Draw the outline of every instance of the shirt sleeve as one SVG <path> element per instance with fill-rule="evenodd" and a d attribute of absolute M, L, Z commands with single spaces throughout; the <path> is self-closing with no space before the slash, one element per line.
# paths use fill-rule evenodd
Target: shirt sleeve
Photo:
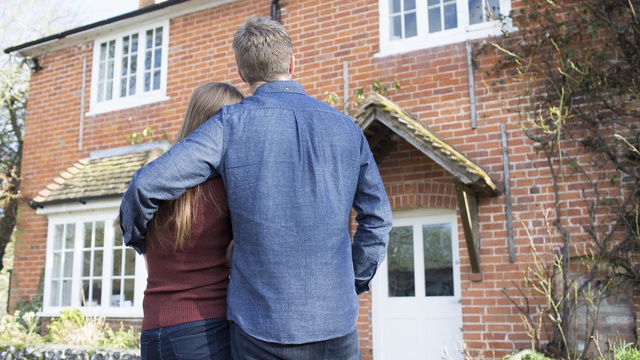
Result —
<path fill-rule="evenodd" d="M 370 290 L 370 283 L 378 268 L 385 258 L 389 240 L 389 235 L 392 225 L 392 216 L 390 204 L 374 159 L 366 139 L 362 133 L 361 144 L 361 157 L 360 174 L 352 208 L 357 212 L 356 219 L 358 224 L 352 245 L 352 253 L 355 276 L 355 283 L 356 293 L 360 295 Z"/>
<path fill-rule="evenodd" d="M 173 200 L 177 198 L 190 188 L 202 183 L 211 178 L 219 175 L 218 168 L 222 159 L 223 147 L 223 130 L 221 112 L 206 122 L 182 141 L 176 144 L 164 154 L 137 171 L 124 194 L 120 207 L 120 224 L 122 231 L 125 245 L 132 247 L 140 254 L 144 254 L 146 250 L 145 236 L 148 224 L 162 201 Z"/>

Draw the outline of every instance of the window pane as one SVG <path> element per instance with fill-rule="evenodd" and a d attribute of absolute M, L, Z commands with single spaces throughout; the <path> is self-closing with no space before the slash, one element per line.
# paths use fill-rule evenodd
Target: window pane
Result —
<path fill-rule="evenodd" d="M 106 73 L 107 80 L 112 80 L 114 77 L 115 68 L 114 65 L 115 64 L 113 60 L 109 60 L 107 63 L 107 75 Z"/>
<path fill-rule="evenodd" d="M 101 304 L 102 288 L 102 281 L 100 280 L 94 280 L 92 284 L 92 287 L 90 301 L 90 305 L 96 306 L 100 306 Z"/>
<path fill-rule="evenodd" d="M 91 295 L 89 294 L 91 293 L 90 288 L 90 283 L 88 280 L 84 280 L 83 282 L 82 280 L 82 285 L 80 293 L 80 302 L 81 306 L 89 306 L 91 305 L 89 301 Z"/>
<path fill-rule="evenodd" d="M 93 224 L 90 222 L 85 222 L 84 225 L 85 232 L 84 237 L 84 248 L 90 248 L 92 244 L 92 238 Z"/>
<path fill-rule="evenodd" d="M 162 65 L 161 62 L 162 58 L 161 53 L 162 55 L 162 50 L 161 48 L 157 48 L 154 52 L 154 68 L 158 68 Z"/>
<path fill-rule="evenodd" d="M 407 11 L 415 10 L 416 6 L 416 1 L 414 0 L 405 0 L 404 5 L 404 9 L 405 13 Z"/>
<path fill-rule="evenodd" d="M 150 91 L 151 87 L 151 77 L 149 72 L 145 72 L 144 81 L 144 90 L 145 92 Z"/>
<path fill-rule="evenodd" d="M 116 226 L 114 230 L 114 246 L 124 246 L 122 231 L 120 227 L 121 226 Z"/>
<path fill-rule="evenodd" d="M 415 296 L 414 258 L 413 241 L 413 229 L 410 225 L 406 227 L 394 227 L 390 233 L 390 237 L 387 256 L 388 266 L 388 275 L 389 297 L 394 297 Z"/>
<path fill-rule="evenodd" d="M 63 281 L 62 292 L 62 300 L 60 304 L 60 306 L 70 306 L 71 304 L 71 280 L 65 280 Z"/>
<path fill-rule="evenodd" d="M 97 221 L 95 224 L 95 233 L 94 246 L 97 247 L 103 247 L 104 245 L 104 230 L 105 222 L 103 221 Z"/>
<path fill-rule="evenodd" d="M 129 94 L 131 95 L 135 95 L 136 91 L 136 78 L 134 77 L 132 77 L 130 82 L 129 85 Z"/>
<path fill-rule="evenodd" d="M 60 282 L 55 280 L 51 282 L 51 288 L 50 305 L 53 306 L 59 306 L 59 298 Z"/>
<path fill-rule="evenodd" d="M 482 10 L 483 4 L 483 0 L 469 0 L 469 18 L 470 24 L 475 24 L 483 22 L 483 8 Z"/>
<path fill-rule="evenodd" d="M 408 38 L 412 37 L 417 36 L 417 28 L 416 13 L 412 13 L 405 15 L 405 38 Z"/>
<path fill-rule="evenodd" d="M 500 14 L 500 0 L 490 0 L 488 1 L 489 5 L 489 8 L 485 18 L 487 22 L 488 21 L 492 21 L 498 19 L 498 18 Z"/>
<path fill-rule="evenodd" d="M 155 29 L 156 33 L 155 38 L 155 44 L 153 44 L 157 47 L 162 46 L 162 35 L 163 31 L 162 27 L 160 27 Z"/>
<path fill-rule="evenodd" d="M 432 225 L 423 225 L 424 256 L 425 272 L 425 282 L 426 296 L 454 296 L 453 268 L 453 262 L 451 236 L 451 224 L 434 224 Z"/>
<path fill-rule="evenodd" d="M 112 284 L 111 305 L 117 307 L 121 306 L 121 280 L 117 279 L 113 279 Z"/>
<path fill-rule="evenodd" d="M 103 83 L 99 83 L 98 88 L 97 102 L 101 102 L 105 100 L 104 87 Z M 102 69 L 101 70 L 102 72 Z"/>
<path fill-rule="evenodd" d="M 445 30 L 456 28 L 457 28 L 457 14 L 456 5 L 454 2 L 453 4 L 449 4 L 444 6 L 445 28 Z"/>
<path fill-rule="evenodd" d="M 137 54 L 133 54 L 131 58 L 130 69 L 130 73 L 132 74 L 136 74 L 137 70 Z M 135 77 L 134 77 L 131 79 L 135 81 Z"/>
<path fill-rule="evenodd" d="M 53 250 L 58 250 L 62 249 L 63 228 L 63 225 L 56 225 L 54 228 L 54 241 Z"/>
<path fill-rule="evenodd" d="M 148 30 L 146 33 L 146 49 L 149 49 L 153 47 L 153 30 Z"/>
<path fill-rule="evenodd" d="M 114 82 L 111 81 L 107 82 L 105 92 L 106 93 L 105 100 L 110 100 L 112 99 L 113 89 L 113 83 Z"/>
<path fill-rule="evenodd" d="M 428 0 L 428 6 L 436 5 L 440 5 L 441 4 L 441 0 Z"/>
<path fill-rule="evenodd" d="M 160 70 L 156 70 L 154 71 L 153 84 L 153 88 L 154 90 L 158 90 L 160 87 Z"/>
<path fill-rule="evenodd" d="M 122 63 L 121 76 L 126 76 L 128 73 L 129 68 L 129 64 L 128 61 L 129 61 L 128 57 L 123 57 L 122 59 Z M 125 80 L 127 79 L 122 79 Z"/>
<path fill-rule="evenodd" d="M 122 273 L 122 249 L 114 249 L 113 256 L 114 254 L 113 267 L 113 271 L 112 275 L 116 276 L 120 276 Z"/>
<path fill-rule="evenodd" d="M 401 4 L 402 0 L 391 0 L 389 4 L 389 9 L 392 14 L 399 13 L 401 10 L 402 12 L 402 6 Z"/>
<path fill-rule="evenodd" d="M 65 245 L 65 249 L 73 249 L 74 245 L 75 233 L 75 224 L 67 224 L 66 227 Z"/>
<path fill-rule="evenodd" d="M 87 277 L 91 275 L 91 252 L 89 251 L 83 251 L 83 265 L 82 276 L 83 276 Z"/>
<path fill-rule="evenodd" d="M 152 52 L 148 50 L 148 51 L 145 52 L 145 70 L 149 70 L 151 69 L 152 59 Z"/>
<path fill-rule="evenodd" d="M 102 61 L 106 60 L 107 53 L 106 48 L 107 50 L 107 42 L 100 44 L 100 53 L 99 60 Z"/>
<path fill-rule="evenodd" d="M 120 82 L 120 97 L 126 97 L 128 88 L 127 86 L 127 82 L 126 78 L 122 78 Z"/>
<path fill-rule="evenodd" d="M 131 248 L 127 248 L 125 251 L 126 256 L 125 273 L 124 275 L 135 275 L 135 252 L 136 251 Z"/>
<path fill-rule="evenodd" d="M 429 33 L 433 33 L 438 32 L 442 30 L 442 25 L 440 15 L 440 8 L 433 8 L 428 10 L 428 11 Z"/>
<path fill-rule="evenodd" d="M 391 35 L 391 40 L 395 40 L 403 38 L 402 37 L 402 19 L 400 15 L 391 18 L 390 27 L 392 28 L 390 29 Z"/>
<path fill-rule="evenodd" d="M 53 254 L 52 275 L 53 278 L 58 278 L 60 277 L 61 265 L 61 253 L 58 252 Z"/>
<path fill-rule="evenodd" d="M 122 305 L 124 307 L 126 307 L 133 306 L 134 294 L 134 279 L 126 279 L 125 282 L 124 301 Z"/>
<path fill-rule="evenodd" d="M 72 271 L 73 269 L 73 253 L 72 251 L 68 251 L 63 253 L 64 260 L 63 271 L 63 276 L 66 277 L 71 277 L 73 273 Z"/>
<path fill-rule="evenodd" d="M 102 277 L 103 267 L 103 250 L 96 250 L 95 253 L 93 265 L 93 276 L 96 277 Z"/>
<path fill-rule="evenodd" d="M 108 53 L 108 57 L 109 59 L 113 59 L 115 56 L 115 40 L 109 42 Z"/>

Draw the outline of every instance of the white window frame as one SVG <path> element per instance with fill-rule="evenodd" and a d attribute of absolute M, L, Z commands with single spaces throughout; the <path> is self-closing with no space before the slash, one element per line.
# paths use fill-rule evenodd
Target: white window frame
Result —
<path fill-rule="evenodd" d="M 379 35 L 380 51 L 376 56 L 385 56 L 402 53 L 449 44 L 484 38 L 491 36 L 501 36 L 503 28 L 513 31 L 511 24 L 508 18 L 503 22 L 497 20 L 470 25 L 469 20 L 468 0 L 456 0 L 458 27 L 433 33 L 428 33 L 428 23 L 427 0 L 416 0 L 417 24 L 417 36 L 405 39 L 391 40 L 390 23 L 390 0 L 379 0 Z M 508 15 L 511 11 L 511 0 L 500 0 L 500 11 L 502 15 Z"/>
<path fill-rule="evenodd" d="M 166 90 L 167 86 L 169 40 L 169 20 L 150 23 L 140 27 L 123 29 L 116 33 L 112 33 L 108 36 L 102 37 L 95 40 L 93 53 L 90 104 L 90 115 L 119 110 L 152 103 L 167 100 Z M 145 56 L 145 45 L 146 31 L 162 28 L 162 45 L 160 86 L 157 90 L 144 91 Z M 123 38 L 137 33 L 138 37 L 136 88 L 136 94 L 120 97 L 120 77 L 122 73 L 122 64 L 123 52 L 122 48 Z M 114 72 L 112 98 L 108 100 L 98 101 L 101 58 L 101 44 L 110 42 L 115 40 Z"/>
<path fill-rule="evenodd" d="M 48 216 L 48 229 L 44 279 L 43 309 L 39 316 L 55 317 L 60 315 L 61 310 L 68 308 L 79 309 L 87 316 L 103 316 L 113 318 L 143 318 L 142 301 L 146 285 L 147 273 L 144 258 L 136 253 L 135 260 L 134 300 L 132 306 L 123 307 L 111 306 L 110 302 L 113 274 L 113 251 L 115 246 L 122 246 L 122 238 L 115 238 L 115 230 L 112 225 L 118 214 L 120 200 L 98 201 L 85 204 L 64 204 L 38 209 L 37 214 Z M 103 253 L 101 306 L 87 304 L 82 306 L 80 289 L 82 285 L 82 269 L 84 234 L 84 222 L 105 221 Z M 75 223 L 75 238 L 73 252 L 74 256 L 73 261 L 71 292 L 71 304 L 63 306 L 52 306 L 50 301 L 52 292 L 53 250 L 56 225 L 65 225 Z"/>

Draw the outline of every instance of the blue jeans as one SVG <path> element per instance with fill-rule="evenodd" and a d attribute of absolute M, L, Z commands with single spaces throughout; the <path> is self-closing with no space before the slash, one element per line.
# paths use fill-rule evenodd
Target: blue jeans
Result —
<path fill-rule="evenodd" d="M 141 344 L 141 360 L 230 360 L 229 331 L 229 323 L 225 318 L 217 319 L 194 321 L 156 329 L 142 331 L 140 340 Z"/>
<path fill-rule="evenodd" d="M 235 322 L 230 322 L 231 351 L 233 360 L 357 360 L 361 359 L 358 334 L 357 330 L 344 336 L 323 341 L 300 344 L 281 344 L 268 342 L 257 339 L 246 333 Z"/>

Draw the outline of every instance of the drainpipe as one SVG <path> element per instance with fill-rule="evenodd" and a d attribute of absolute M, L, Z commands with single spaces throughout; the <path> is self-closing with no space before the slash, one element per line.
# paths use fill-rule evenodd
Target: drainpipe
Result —
<path fill-rule="evenodd" d="M 81 93 L 80 115 L 79 124 L 79 132 L 78 151 L 82 151 L 83 145 L 83 133 L 85 114 L 85 101 L 86 79 L 87 63 L 87 59 L 86 54 L 83 58 L 82 76 Z"/>
<path fill-rule="evenodd" d="M 272 0 L 271 9 L 271 19 L 280 23 L 281 23 L 281 13 L 280 9 L 279 0 Z"/>
<path fill-rule="evenodd" d="M 10 314 L 10 308 L 11 290 L 12 270 L 13 269 L 9 269 L 7 270 L 8 276 L 8 286 L 7 297 L 6 314 Z"/>

